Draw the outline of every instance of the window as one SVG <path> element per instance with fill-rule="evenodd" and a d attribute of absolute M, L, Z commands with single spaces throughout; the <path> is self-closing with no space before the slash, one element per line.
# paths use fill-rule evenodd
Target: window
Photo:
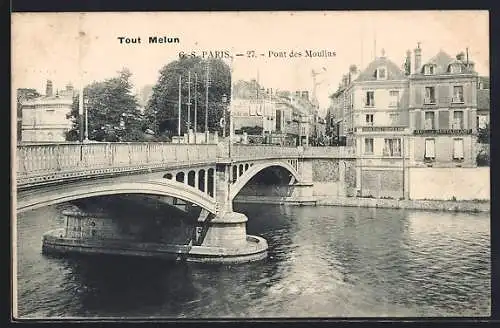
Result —
<path fill-rule="evenodd" d="M 371 107 L 374 106 L 374 91 L 367 91 L 366 93 L 365 106 Z"/>
<path fill-rule="evenodd" d="M 433 112 L 425 112 L 425 122 L 424 129 L 427 130 L 434 130 L 435 128 L 435 113 Z"/>
<path fill-rule="evenodd" d="M 454 111 L 453 116 L 453 124 L 452 128 L 455 129 L 463 129 L 464 127 L 463 111 Z"/>
<path fill-rule="evenodd" d="M 454 86 L 453 89 L 453 93 L 452 102 L 455 103 L 462 103 L 464 102 L 463 91 L 463 86 Z"/>
<path fill-rule="evenodd" d="M 462 65 L 460 64 L 452 64 L 450 67 L 450 72 L 453 73 L 461 73 L 462 71 Z"/>
<path fill-rule="evenodd" d="M 426 65 L 425 68 L 424 74 L 427 75 L 434 75 L 435 70 L 434 65 L 430 64 L 432 65 Z"/>
<path fill-rule="evenodd" d="M 378 68 L 377 71 L 377 79 L 382 80 L 386 79 L 387 77 L 386 72 L 386 68 Z"/>
<path fill-rule="evenodd" d="M 373 154 L 373 138 L 365 138 L 365 154 Z"/>
<path fill-rule="evenodd" d="M 426 139 L 425 142 L 425 150 L 424 159 L 429 160 L 433 160 L 435 157 L 435 140 L 433 139 Z"/>
<path fill-rule="evenodd" d="M 433 87 L 426 87 L 425 90 L 425 100 L 424 100 L 426 104 L 435 104 L 436 102 L 435 92 L 435 88 Z"/>
<path fill-rule="evenodd" d="M 454 139 L 453 148 L 453 159 L 460 160 L 462 160 L 464 157 L 464 146 L 463 139 Z"/>
<path fill-rule="evenodd" d="M 389 114 L 389 116 L 391 124 L 391 125 L 395 125 L 399 124 L 399 117 L 400 117 L 398 113 L 393 113 Z"/>
<path fill-rule="evenodd" d="M 366 114 L 366 124 L 369 125 L 373 125 L 374 119 L 374 115 L 372 114 Z"/>
<path fill-rule="evenodd" d="M 392 107 L 397 107 L 399 102 L 399 91 L 390 91 L 389 97 L 390 95 L 390 101 L 389 106 Z"/>
<path fill-rule="evenodd" d="M 383 153 L 384 156 L 401 156 L 401 139 L 397 138 L 393 138 L 389 139 L 385 139 L 385 141 Z"/>

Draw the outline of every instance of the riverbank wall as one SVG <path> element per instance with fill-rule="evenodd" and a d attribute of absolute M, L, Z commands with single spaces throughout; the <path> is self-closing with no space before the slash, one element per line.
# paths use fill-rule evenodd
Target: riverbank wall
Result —
<path fill-rule="evenodd" d="M 302 206 L 306 205 L 327 206 L 366 207 L 379 208 L 410 209 L 415 210 L 438 211 L 467 212 L 490 212 L 490 202 L 481 200 L 475 201 L 432 200 L 410 200 L 384 199 L 353 197 L 315 197 L 314 200 L 310 200 L 305 203 L 295 199 L 286 197 L 264 196 L 239 196 L 233 201 L 236 203 L 250 203 L 273 204 L 285 204 Z"/>

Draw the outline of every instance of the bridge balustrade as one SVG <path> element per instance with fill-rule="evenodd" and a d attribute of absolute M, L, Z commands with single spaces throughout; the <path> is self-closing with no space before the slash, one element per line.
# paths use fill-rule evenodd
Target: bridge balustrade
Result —
<path fill-rule="evenodd" d="M 104 168 L 109 169 L 121 168 L 150 167 L 171 163 L 210 161 L 216 161 L 217 150 L 215 145 L 198 144 L 194 145 L 162 143 L 94 143 L 84 144 L 67 143 L 63 144 L 43 144 L 17 145 L 17 180 L 36 176 L 53 175 L 59 172 L 70 172 L 100 169 Z"/>
<path fill-rule="evenodd" d="M 355 155 L 355 151 L 353 147 L 348 147 L 342 146 L 338 147 L 330 146 L 332 147 L 327 146 L 323 147 L 308 147 L 304 149 L 302 156 L 310 158 L 318 157 L 327 158 L 353 158 Z"/>
<path fill-rule="evenodd" d="M 90 143 L 86 144 L 68 143 L 60 144 L 40 144 L 18 145 L 17 150 L 17 181 L 18 187 L 31 185 L 64 179 L 71 179 L 77 177 L 97 176 L 117 172 L 129 172 L 146 169 L 165 167 L 174 164 L 207 163 L 229 158 L 229 146 L 224 143 L 216 144 L 183 144 L 161 143 Z M 354 149 L 346 147 L 294 147 L 267 145 L 250 145 L 234 144 L 231 148 L 231 157 L 237 161 L 286 158 L 354 158 Z"/>
<path fill-rule="evenodd" d="M 355 154 L 353 148 L 349 147 L 290 147 L 282 146 L 252 145 L 234 145 L 233 150 L 232 157 L 239 160 L 244 159 L 249 159 L 284 158 L 313 157 L 334 158 L 352 158 Z"/>

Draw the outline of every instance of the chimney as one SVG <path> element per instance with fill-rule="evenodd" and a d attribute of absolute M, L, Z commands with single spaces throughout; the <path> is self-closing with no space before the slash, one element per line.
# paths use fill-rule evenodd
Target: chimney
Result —
<path fill-rule="evenodd" d="M 308 100 L 309 100 L 309 96 L 308 91 L 302 91 L 302 98 Z"/>
<path fill-rule="evenodd" d="M 414 49 L 415 59 L 415 64 L 414 69 L 415 67 L 415 73 L 416 71 L 417 73 L 421 66 L 421 54 L 420 41 L 417 45 L 417 48 Z"/>
<path fill-rule="evenodd" d="M 52 97 L 53 95 L 53 89 L 52 82 L 51 80 L 47 80 L 46 87 L 46 96 L 48 97 Z"/>
<path fill-rule="evenodd" d="M 410 75 L 412 74 L 411 59 L 411 51 L 409 50 L 407 50 L 406 55 L 405 72 L 406 75 Z"/>
<path fill-rule="evenodd" d="M 348 75 L 343 75 L 342 80 L 342 84 L 345 88 L 346 87 L 348 86 L 348 82 L 349 78 Z"/>

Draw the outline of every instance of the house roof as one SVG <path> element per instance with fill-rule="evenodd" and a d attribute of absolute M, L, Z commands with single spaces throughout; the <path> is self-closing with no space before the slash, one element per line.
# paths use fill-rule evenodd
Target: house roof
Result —
<path fill-rule="evenodd" d="M 422 74 L 424 65 L 433 64 L 436 66 L 436 74 L 444 74 L 448 73 L 448 69 L 451 64 L 455 64 L 462 65 L 463 68 L 469 68 L 475 63 L 469 59 L 469 60 L 454 58 L 452 57 L 442 50 L 440 50 L 437 54 L 425 63 L 418 69 L 417 74 Z"/>
<path fill-rule="evenodd" d="M 488 89 L 481 89 L 477 90 L 477 110 L 481 110 L 488 111 L 490 110 L 490 90 Z"/>
<path fill-rule="evenodd" d="M 481 87 L 484 89 L 490 89 L 490 80 L 488 76 L 480 76 L 479 79 L 483 86 Z"/>
<path fill-rule="evenodd" d="M 376 69 L 384 65 L 387 69 L 387 80 L 400 80 L 405 79 L 404 73 L 400 68 L 400 67 L 390 60 L 383 56 L 384 57 L 379 57 L 375 59 L 375 60 L 368 64 L 367 68 L 359 74 L 359 76 L 354 80 L 357 82 L 369 81 L 373 81 L 377 80 L 376 75 Z"/>
<path fill-rule="evenodd" d="M 449 64 L 454 61 L 454 59 L 444 51 L 440 50 L 437 54 L 425 63 L 420 67 L 418 73 L 422 73 L 422 69 L 425 65 L 432 64 L 436 65 L 436 74 L 442 74 L 447 72 Z"/>

